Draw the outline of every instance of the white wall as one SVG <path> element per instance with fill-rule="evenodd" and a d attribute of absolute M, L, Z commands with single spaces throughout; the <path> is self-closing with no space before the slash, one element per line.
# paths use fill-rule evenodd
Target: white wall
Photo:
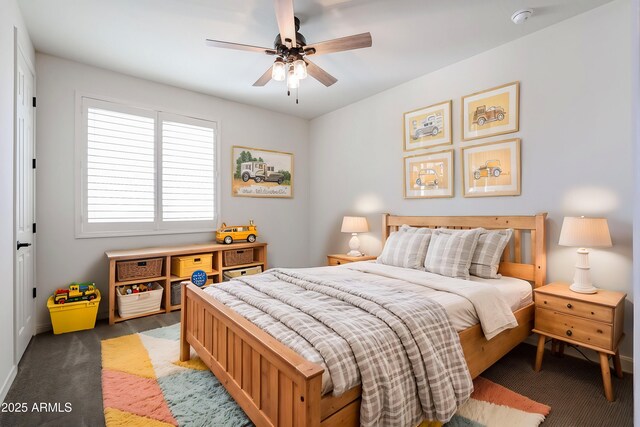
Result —
<path fill-rule="evenodd" d="M 328 252 L 346 252 L 349 236 L 339 233 L 341 217 L 346 214 L 367 215 L 372 229 L 360 238 L 365 251 L 374 255 L 380 252 L 381 213 L 428 215 L 461 215 L 530 214 L 548 211 L 548 280 L 572 280 L 576 249 L 557 246 L 562 219 L 566 215 L 601 215 L 608 218 L 614 246 L 605 250 L 593 250 L 591 256 L 593 277 L 597 287 L 627 291 L 624 338 L 621 354 L 632 355 L 632 202 L 633 188 L 631 126 L 631 29 L 629 0 L 618 0 L 586 13 L 312 120 L 310 133 L 311 182 L 310 261 L 320 265 Z M 408 111 L 453 98 L 453 136 L 455 152 L 455 198 L 404 200 L 402 194 L 402 113 Z M 512 137 L 522 138 L 522 196 L 467 199 L 462 197 L 460 147 Z M 461 143 L 460 126 L 461 96 L 517 80 L 521 82 L 520 133 Z"/>
<path fill-rule="evenodd" d="M 13 279 L 15 243 L 14 234 L 14 211 L 13 207 L 14 191 L 14 128 L 15 118 L 14 95 L 15 39 L 14 32 L 17 28 L 18 42 L 27 58 L 34 64 L 35 54 L 19 9 L 15 0 L 0 0 L 0 60 L 0 272 L 2 276 L 0 283 L 0 341 L 0 401 L 3 401 L 17 370 L 14 358 L 13 303 L 14 288 Z"/>
<path fill-rule="evenodd" d="M 269 243 L 268 259 L 270 266 L 307 266 L 308 216 L 308 121 L 278 113 L 132 77 L 38 53 L 36 59 L 38 94 L 37 146 L 38 152 L 37 191 L 37 224 L 38 330 L 45 328 L 50 324 L 44 301 L 52 291 L 73 281 L 95 281 L 103 294 L 107 296 L 108 270 L 104 252 L 108 250 L 179 244 L 211 242 L 215 238 L 212 233 L 110 238 L 74 239 L 74 151 L 75 91 L 127 101 L 134 105 L 153 106 L 170 112 L 219 121 L 221 152 L 221 222 L 242 224 L 253 218 L 261 234 L 258 239 Z M 263 199 L 231 197 L 231 145 L 265 148 L 295 153 L 294 199 Z M 100 316 L 107 313 L 108 305 L 105 297 L 100 308 Z"/>

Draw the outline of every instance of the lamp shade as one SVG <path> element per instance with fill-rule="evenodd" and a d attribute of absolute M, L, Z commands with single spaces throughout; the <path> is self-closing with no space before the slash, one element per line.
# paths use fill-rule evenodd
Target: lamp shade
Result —
<path fill-rule="evenodd" d="M 361 233 L 369 231 L 368 223 L 365 217 L 359 217 L 345 216 L 342 223 L 341 232 L 346 233 Z"/>
<path fill-rule="evenodd" d="M 600 247 L 611 247 L 612 243 L 606 218 L 567 217 L 565 217 L 563 223 L 558 244 L 564 246 L 583 247 L 587 248 Z"/>

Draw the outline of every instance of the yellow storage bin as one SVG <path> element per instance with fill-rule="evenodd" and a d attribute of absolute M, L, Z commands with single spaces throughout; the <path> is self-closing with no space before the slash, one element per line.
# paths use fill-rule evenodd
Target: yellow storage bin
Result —
<path fill-rule="evenodd" d="M 171 274 L 180 277 L 190 277 L 195 270 L 203 270 L 209 274 L 212 270 L 212 263 L 213 253 L 204 253 L 203 254 L 175 257 L 171 257 Z"/>
<path fill-rule="evenodd" d="M 96 289 L 97 298 L 91 301 L 82 301 L 59 304 L 55 304 L 52 296 L 48 297 L 47 306 L 49 310 L 54 334 L 59 334 L 90 329 L 94 328 L 101 296 L 99 290 Z"/>

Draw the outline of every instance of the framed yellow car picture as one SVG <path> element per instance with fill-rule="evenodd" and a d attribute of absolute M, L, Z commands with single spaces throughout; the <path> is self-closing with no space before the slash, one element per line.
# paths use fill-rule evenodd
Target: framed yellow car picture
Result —
<path fill-rule="evenodd" d="M 453 197 L 454 193 L 453 186 L 453 150 L 445 150 L 439 152 L 408 156 L 403 159 L 404 165 L 404 198 L 440 198 Z"/>
<path fill-rule="evenodd" d="M 404 113 L 403 118 L 404 139 L 403 146 L 403 151 L 408 151 L 432 148 L 438 146 L 452 144 L 451 117 L 452 101 L 450 100 Z"/>
<path fill-rule="evenodd" d="M 519 83 L 518 81 L 462 97 L 462 113 L 461 122 L 462 130 L 461 134 L 464 141 L 517 132 L 519 128 Z"/>
<path fill-rule="evenodd" d="M 520 150 L 520 139 L 512 139 L 481 144 L 462 148 L 463 196 L 468 197 L 516 196 L 521 194 L 521 173 Z"/>

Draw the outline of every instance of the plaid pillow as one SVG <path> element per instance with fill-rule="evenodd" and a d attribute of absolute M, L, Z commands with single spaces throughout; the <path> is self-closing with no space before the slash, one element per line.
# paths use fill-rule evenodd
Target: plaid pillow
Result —
<path fill-rule="evenodd" d="M 484 230 L 479 236 L 477 246 L 473 255 L 469 272 L 472 275 L 485 278 L 499 278 L 502 276 L 498 272 L 499 264 L 501 256 L 506 246 L 510 241 L 513 231 L 512 229 L 505 229 L 503 230 L 492 230 L 494 231 Z"/>
<path fill-rule="evenodd" d="M 405 226 L 403 225 L 398 231 L 391 234 L 385 243 L 382 253 L 377 259 L 377 263 L 407 268 L 419 269 L 423 270 L 423 264 L 432 234 L 432 230 L 427 228 L 420 228 Z"/>
<path fill-rule="evenodd" d="M 469 270 L 474 252 L 477 245 L 479 235 L 483 229 L 461 230 L 438 229 L 434 231 L 425 261 L 425 265 L 426 271 L 450 277 L 458 278 L 469 279 Z"/>

